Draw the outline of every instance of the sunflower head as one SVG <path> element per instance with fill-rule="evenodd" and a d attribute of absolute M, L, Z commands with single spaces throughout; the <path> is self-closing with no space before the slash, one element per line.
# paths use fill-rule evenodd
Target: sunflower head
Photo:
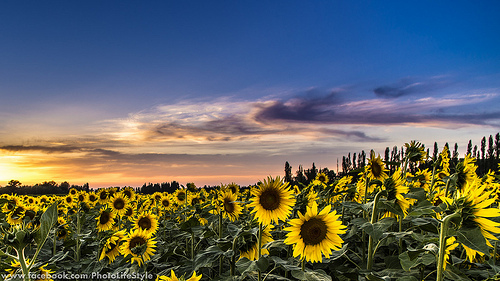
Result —
<path fill-rule="evenodd" d="M 286 220 L 290 214 L 295 203 L 293 192 L 289 187 L 289 183 L 283 183 L 279 177 L 274 178 L 268 177 L 267 179 L 260 183 L 258 187 L 252 190 L 253 197 L 249 206 L 253 208 L 252 213 L 254 213 L 259 223 L 266 225 L 278 222 L 278 220 Z"/>
<path fill-rule="evenodd" d="M 318 205 L 314 202 L 312 207 L 308 207 L 304 215 L 299 212 L 299 218 L 290 220 L 290 226 L 283 229 L 289 232 L 283 243 L 293 245 L 293 256 L 312 262 L 322 262 L 322 254 L 328 259 L 332 250 L 339 250 L 342 246 L 343 241 L 338 234 L 346 233 L 346 228 L 339 219 L 340 215 L 337 215 L 335 210 L 330 213 L 331 205 L 327 205 L 322 211 L 318 213 Z"/>
<path fill-rule="evenodd" d="M 135 220 L 134 225 L 134 229 L 140 230 L 144 232 L 145 234 L 150 235 L 151 235 L 157 231 L 158 227 L 158 221 L 156 217 L 156 215 L 149 213 L 146 212 L 139 214 Z"/>
<path fill-rule="evenodd" d="M 324 186 L 328 184 L 329 180 L 328 176 L 325 173 L 321 172 L 317 174 L 313 182 L 313 184 L 318 185 L 322 185 Z"/>
<path fill-rule="evenodd" d="M 140 229 L 136 229 L 125 238 L 125 242 L 121 245 L 120 252 L 125 256 L 131 255 L 132 257 L 131 262 L 137 262 L 140 266 L 146 261 L 150 260 L 155 251 L 156 243 L 155 239 L 142 230 Z"/>
<path fill-rule="evenodd" d="M 420 142 L 412 141 L 409 143 L 405 143 L 405 149 L 406 147 L 405 155 L 410 162 L 417 163 L 422 163 L 426 160 L 427 156 L 424 145 L 423 146 Z"/>
<path fill-rule="evenodd" d="M 109 199 L 108 203 L 108 207 L 116 213 L 116 215 L 122 216 L 126 213 L 128 204 L 129 204 L 129 199 L 121 193 L 119 192 L 114 194 L 112 198 Z"/>
<path fill-rule="evenodd" d="M 186 190 L 182 189 L 177 189 L 175 193 L 174 192 L 174 197 L 178 205 L 182 205 L 186 203 L 187 199 L 187 195 Z"/>
<path fill-rule="evenodd" d="M 239 215 L 242 213 L 242 209 L 241 205 L 237 202 L 236 203 L 237 198 L 236 194 L 233 193 L 229 190 L 227 190 L 219 197 L 221 201 L 220 203 L 222 208 L 224 217 L 230 219 L 230 221 L 234 221 L 238 219 Z"/>
<path fill-rule="evenodd" d="M 96 218 L 97 222 L 97 227 L 99 231 L 104 231 L 111 230 L 113 226 L 114 222 L 114 219 L 116 215 L 113 211 L 105 207 L 102 207 L 99 216 Z"/>
<path fill-rule="evenodd" d="M 380 156 L 375 157 L 375 153 L 372 151 L 368 164 L 366 167 L 366 170 L 368 174 L 368 178 L 372 179 L 383 180 L 388 177 L 387 173 L 388 171 L 385 167 L 385 165 L 382 160 Z"/>

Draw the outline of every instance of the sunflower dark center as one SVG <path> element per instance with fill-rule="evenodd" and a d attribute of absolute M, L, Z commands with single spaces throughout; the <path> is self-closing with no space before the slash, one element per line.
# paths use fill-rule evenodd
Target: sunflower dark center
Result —
<path fill-rule="evenodd" d="M 130 243 L 130 249 L 134 249 L 135 247 L 140 246 L 146 244 L 146 240 L 142 237 L 137 236 L 131 239 L 129 245 Z"/>
<path fill-rule="evenodd" d="M 110 243 L 110 247 L 104 252 L 107 254 L 111 253 L 111 252 L 117 248 L 117 244 L 115 243 Z"/>
<path fill-rule="evenodd" d="M 105 200 L 107 197 L 107 193 L 106 192 L 102 192 L 99 194 L 99 198 L 102 200 Z"/>
<path fill-rule="evenodd" d="M 125 203 L 123 199 L 121 198 L 117 198 L 113 203 L 113 205 L 116 210 L 120 210 L 124 208 L 125 207 Z"/>
<path fill-rule="evenodd" d="M 280 195 L 278 191 L 274 189 L 269 189 L 262 192 L 259 202 L 262 207 L 267 210 L 273 210 L 277 209 L 280 205 L 281 201 L 281 199 Z"/>
<path fill-rule="evenodd" d="M 67 230 L 63 228 L 64 229 L 59 230 L 58 233 L 58 237 L 61 238 L 65 237 L 67 234 Z"/>
<path fill-rule="evenodd" d="M 123 194 L 130 199 L 132 196 L 132 194 L 130 190 L 125 190 L 124 189 Z"/>
<path fill-rule="evenodd" d="M 228 198 L 224 198 L 224 210 L 228 213 L 233 213 L 235 210 L 235 205 L 233 201 L 232 201 Z"/>
<path fill-rule="evenodd" d="M 237 186 L 231 185 L 230 184 L 229 188 L 234 195 L 237 191 L 236 188 L 236 187 Z"/>
<path fill-rule="evenodd" d="M 132 207 L 131 209 L 130 207 L 126 209 L 126 211 L 125 215 L 127 216 L 131 216 L 133 213 Z"/>
<path fill-rule="evenodd" d="M 184 201 L 186 199 L 186 195 L 185 192 L 179 192 L 177 195 L 177 199 L 180 201 Z"/>
<path fill-rule="evenodd" d="M 157 196 L 156 194 L 154 198 L 157 202 L 158 201 L 161 199 L 161 196 L 157 194 Z"/>
<path fill-rule="evenodd" d="M 163 207 L 169 207 L 170 205 L 170 201 L 167 199 L 163 200 L 162 199 L 161 203 Z"/>
<path fill-rule="evenodd" d="M 84 201 L 85 200 L 85 196 L 81 194 L 78 196 L 78 200 L 80 201 Z"/>
<path fill-rule="evenodd" d="M 373 162 L 371 166 L 371 169 L 374 176 L 378 178 L 382 173 L 382 166 L 377 162 Z"/>
<path fill-rule="evenodd" d="M 326 177 L 324 175 L 320 175 L 318 178 L 318 180 L 322 182 L 326 182 Z"/>
<path fill-rule="evenodd" d="M 68 196 L 67 198 L 66 196 L 66 202 L 68 203 L 72 203 L 73 200 L 72 197 Z"/>
<path fill-rule="evenodd" d="M 107 224 L 110 220 L 110 214 L 107 212 L 105 211 L 100 214 L 100 218 L 99 221 L 101 225 Z"/>
<path fill-rule="evenodd" d="M 191 204 L 191 205 L 195 205 L 200 203 L 200 199 L 196 197 L 192 199 Z"/>
<path fill-rule="evenodd" d="M 94 194 L 90 194 L 92 195 L 89 195 L 89 201 L 93 202 L 97 200 L 97 198 Z"/>
<path fill-rule="evenodd" d="M 303 240 L 306 245 L 315 245 L 321 243 L 325 239 L 327 232 L 327 227 L 325 223 L 322 219 L 316 218 L 312 218 L 303 223 L 300 229 L 300 234 Z"/>
<path fill-rule="evenodd" d="M 142 217 L 138 222 L 139 227 L 143 229 L 148 230 L 151 228 L 152 224 L 151 220 L 147 217 Z"/>

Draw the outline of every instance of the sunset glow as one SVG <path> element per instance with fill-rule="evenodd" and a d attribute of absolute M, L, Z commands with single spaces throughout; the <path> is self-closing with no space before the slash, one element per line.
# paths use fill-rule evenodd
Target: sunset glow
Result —
<path fill-rule="evenodd" d="M 0 68 L 0 187 L 14 179 L 29 185 L 51 180 L 80 185 L 88 182 L 91 187 L 140 186 L 145 183 L 179 181 L 182 185 L 192 181 L 198 186 L 235 182 L 242 185 L 253 184 L 269 176 L 283 175 L 284 162 L 289 161 L 294 173 L 300 166 L 336 169 L 342 156 L 372 149 L 381 154 L 387 148 L 416 140 L 431 148 L 436 141 L 441 149 L 445 143 L 457 143 L 462 157 L 469 140 L 478 146 L 482 137 L 500 132 L 500 38 L 500 23 L 497 19 L 498 2 L 467 3 L 443 2 L 318 2 L 312 3 L 293 1 L 284 6 L 278 2 L 218 2 L 208 5 L 204 1 L 139 3 L 110 1 L 103 3 L 94 1 L 54 3 L 49 2 L 25 4 L 13 2 L 2 5 L 6 15 L 0 17 L 3 42 L 0 51 L 4 55 Z"/>

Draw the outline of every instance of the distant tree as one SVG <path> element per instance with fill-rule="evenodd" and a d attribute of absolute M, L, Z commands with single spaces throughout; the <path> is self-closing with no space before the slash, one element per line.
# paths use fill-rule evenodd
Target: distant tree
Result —
<path fill-rule="evenodd" d="M 473 141 L 469 140 L 467 148 L 466 155 L 471 155 L 472 151 L 472 142 Z"/>
<path fill-rule="evenodd" d="M 475 145 L 474 144 L 473 155 L 472 157 L 477 158 L 475 159 L 479 158 L 478 151 L 478 147 L 479 146 Z"/>
<path fill-rule="evenodd" d="M 481 141 L 481 159 L 485 159 L 486 143 L 486 137 L 483 137 Z"/>
<path fill-rule="evenodd" d="M 304 175 L 304 173 L 302 165 L 299 165 L 299 167 L 297 171 L 296 170 L 296 175 L 295 180 L 297 183 L 301 183 L 306 184 L 306 180 L 307 181 Z"/>
<path fill-rule="evenodd" d="M 432 157 L 433 161 L 436 161 L 438 156 L 438 145 L 436 141 L 434 144 L 433 156 Z"/>
<path fill-rule="evenodd" d="M 386 147 L 384 155 L 384 160 L 386 163 L 390 161 L 390 151 L 389 147 Z"/>
<path fill-rule="evenodd" d="M 500 157 L 500 133 L 497 133 L 495 136 L 495 155 L 498 160 Z"/>
<path fill-rule="evenodd" d="M 21 182 L 18 180 L 10 180 L 8 183 L 7 187 L 10 187 L 17 188 L 21 186 Z"/>
<path fill-rule="evenodd" d="M 495 157 L 495 153 L 493 137 L 494 136 L 490 135 L 488 140 L 487 157 L 489 159 L 493 159 Z"/>
<path fill-rule="evenodd" d="M 362 159 L 361 166 L 364 167 L 366 163 L 366 154 L 363 149 L 361 153 Z"/>
<path fill-rule="evenodd" d="M 188 191 L 192 192 L 196 192 L 197 190 L 196 185 L 193 183 L 191 182 L 186 184 L 186 189 L 187 187 Z"/>
<path fill-rule="evenodd" d="M 451 158 L 451 153 L 448 142 L 444 144 L 446 145 L 445 146 L 447 149 L 447 154 L 448 158 Z"/>
<path fill-rule="evenodd" d="M 353 165 L 353 169 L 356 169 L 356 153 L 353 153 L 353 160 L 352 161 Z"/>
<path fill-rule="evenodd" d="M 458 144 L 456 143 L 455 142 L 454 149 L 452 156 L 453 160 L 457 162 L 458 160 Z"/>
<path fill-rule="evenodd" d="M 285 171 L 285 175 L 284 180 L 286 182 L 290 182 L 288 183 L 292 182 L 292 166 L 288 163 L 290 162 L 286 161 L 284 171 Z"/>

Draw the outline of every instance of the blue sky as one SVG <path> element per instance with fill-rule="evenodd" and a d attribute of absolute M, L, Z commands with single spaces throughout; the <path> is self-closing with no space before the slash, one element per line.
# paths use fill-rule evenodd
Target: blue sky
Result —
<path fill-rule="evenodd" d="M 294 170 L 301 164 L 335 168 L 337 159 L 350 152 L 374 149 L 381 154 L 384 148 L 417 140 L 431 147 L 436 140 L 441 148 L 445 142 L 458 143 L 464 150 L 469 139 L 478 144 L 481 137 L 499 132 L 500 76 L 500 26 L 498 1 L 185 1 L 9 1 L 0 3 L 0 135 L 0 186 L 12 178 L 30 184 L 52 179 L 77 184 L 88 182 L 95 186 L 118 185 L 139 185 L 145 182 L 169 181 L 194 182 L 198 185 L 231 182 L 251 184 L 270 175 L 281 175 L 285 161 L 290 161 Z"/>

